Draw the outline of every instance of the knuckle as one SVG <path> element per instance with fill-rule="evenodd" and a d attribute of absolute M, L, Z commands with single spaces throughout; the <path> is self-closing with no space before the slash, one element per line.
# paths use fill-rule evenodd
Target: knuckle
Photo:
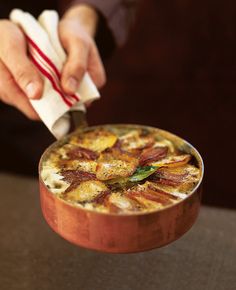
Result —
<path fill-rule="evenodd" d="M 23 68 L 18 68 L 20 69 L 16 69 L 15 74 L 15 79 L 17 82 L 17 83 L 25 85 L 29 82 L 30 78 L 28 77 L 33 74 L 28 73 L 30 72 L 28 71 L 27 73 L 27 69 Z"/>
<path fill-rule="evenodd" d="M 74 49 L 74 52 L 81 53 L 81 51 L 88 51 L 90 50 L 92 46 L 92 42 L 90 38 L 86 36 L 82 35 L 78 34 L 80 35 L 76 35 L 70 38 L 71 42 L 71 47 L 75 48 Z"/>
<path fill-rule="evenodd" d="M 91 45 L 91 41 L 88 37 L 78 36 L 76 38 L 77 43 L 84 47 L 84 49 L 89 48 Z"/>
<path fill-rule="evenodd" d="M 86 68 L 85 64 L 78 63 L 76 67 L 75 68 L 76 73 L 79 75 L 83 75 L 85 73 L 86 69 Z"/>
<path fill-rule="evenodd" d="M 72 75 L 76 77 L 80 77 L 79 78 L 83 76 L 86 71 L 86 65 L 82 63 L 78 62 L 80 63 L 74 63 L 73 65 L 69 65 L 68 68 L 67 73 L 68 75 Z"/>

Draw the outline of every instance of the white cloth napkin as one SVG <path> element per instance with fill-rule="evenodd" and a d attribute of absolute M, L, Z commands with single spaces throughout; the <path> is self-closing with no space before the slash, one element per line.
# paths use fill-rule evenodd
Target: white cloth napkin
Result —
<path fill-rule="evenodd" d="M 22 29 L 26 36 L 28 44 L 28 48 L 31 59 L 34 64 L 40 72 L 44 80 L 44 86 L 42 98 L 39 100 L 30 100 L 32 105 L 42 120 L 54 136 L 58 139 L 64 136 L 69 131 L 70 125 L 70 121 L 68 112 L 71 110 L 86 110 L 85 105 L 86 102 L 90 102 L 100 97 L 99 93 L 88 73 L 85 74 L 78 90 L 74 95 L 65 94 L 62 90 L 60 84 L 61 71 L 66 58 L 66 54 L 61 45 L 58 34 L 58 26 L 59 18 L 57 12 L 53 10 L 46 10 L 38 17 L 38 21 L 30 14 L 18 9 L 13 9 L 10 14 L 10 20 L 16 24 Z"/>

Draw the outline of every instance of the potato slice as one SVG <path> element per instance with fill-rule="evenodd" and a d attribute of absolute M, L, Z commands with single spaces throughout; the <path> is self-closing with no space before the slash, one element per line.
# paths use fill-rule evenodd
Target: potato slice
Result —
<path fill-rule="evenodd" d="M 121 142 L 121 148 L 126 151 L 130 151 L 130 152 L 134 151 L 138 149 L 143 149 L 148 147 L 154 144 L 155 140 L 153 136 L 148 135 L 146 136 L 142 136 L 140 130 L 133 130 L 128 133 L 124 135 L 119 138 Z"/>
<path fill-rule="evenodd" d="M 88 180 L 90 181 L 85 181 L 79 184 L 76 188 L 71 191 L 66 193 L 65 198 L 66 200 L 78 202 L 89 202 L 96 198 L 98 195 L 107 190 L 107 188 L 105 184 L 99 181 L 95 180 Z"/>
<path fill-rule="evenodd" d="M 153 147 L 168 147 L 170 153 L 174 153 L 175 151 L 175 149 L 173 143 L 171 141 L 164 139 L 165 140 L 157 141 L 156 141 Z"/>
<path fill-rule="evenodd" d="M 185 196 L 194 188 L 200 177 L 200 170 L 194 166 L 189 164 L 187 164 L 182 166 L 176 167 L 162 167 L 157 170 L 156 174 L 152 176 L 151 180 L 153 185 L 155 184 L 155 187 L 161 189 L 168 192 L 172 194 L 180 194 L 182 197 L 184 192 Z"/>
<path fill-rule="evenodd" d="M 142 205 L 143 210 L 144 212 L 146 208 L 147 211 L 155 210 L 164 208 L 163 207 L 163 205 L 152 200 L 150 200 L 145 198 L 140 194 L 136 194 L 136 195 L 128 193 L 127 196 L 131 199 L 132 199 Z"/>
<path fill-rule="evenodd" d="M 140 197 L 143 201 L 143 199 L 147 200 L 151 202 L 154 202 L 163 206 L 166 206 L 172 204 L 177 198 L 168 193 L 161 189 L 157 189 L 149 182 L 145 182 L 145 184 L 136 186 L 131 188 L 127 191 L 128 196 L 131 197 L 138 198 L 140 201 Z"/>
<path fill-rule="evenodd" d="M 96 173 L 97 162 L 96 161 L 76 160 L 61 160 L 60 163 L 60 167 L 64 170 L 79 170 L 91 173 Z"/>
<path fill-rule="evenodd" d="M 98 160 L 98 161 L 96 177 L 100 180 L 107 180 L 120 177 L 127 177 L 132 175 L 135 171 L 137 167 L 138 163 L 138 159 L 134 157 L 127 153 L 122 152 L 118 149 L 114 149 L 108 152 L 103 152 Z"/>
<path fill-rule="evenodd" d="M 101 130 L 94 131 L 90 131 L 85 133 L 81 136 L 74 136 L 72 137 L 70 142 L 75 145 L 83 147 L 99 153 L 105 150 L 105 149 L 110 148 L 115 144 L 117 140 L 117 136 L 109 131 L 103 130 L 105 129 L 99 129 Z"/>
<path fill-rule="evenodd" d="M 116 193 L 112 193 L 109 197 L 107 206 L 108 204 L 108 207 L 110 202 L 113 206 L 114 205 L 123 211 L 126 211 L 135 210 L 136 207 L 137 209 L 137 203 L 134 202 L 123 195 L 117 192 Z"/>
<path fill-rule="evenodd" d="M 162 167 L 158 169 L 157 173 L 163 174 L 164 176 L 169 174 L 171 175 L 182 176 L 182 182 L 187 182 L 189 181 L 196 182 L 199 180 L 200 176 L 200 170 L 196 167 L 190 164 L 187 164 L 182 166 L 176 167 Z"/>
<path fill-rule="evenodd" d="M 191 157 L 191 155 L 187 154 L 183 154 L 185 155 L 171 156 L 170 156 L 159 161 L 155 162 L 154 161 L 151 165 L 153 166 L 166 167 L 177 167 L 182 166 L 186 164 L 190 161 Z"/>

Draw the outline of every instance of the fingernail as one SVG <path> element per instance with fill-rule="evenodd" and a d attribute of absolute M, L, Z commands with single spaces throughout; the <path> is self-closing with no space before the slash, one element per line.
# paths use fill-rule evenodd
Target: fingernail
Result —
<path fill-rule="evenodd" d="M 74 77 L 70 77 L 67 82 L 67 85 L 68 89 L 72 91 L 72 92 L 76 92 L 76 91 L 78 87 L 78 82 Z"/>
<path fill-rule="evenodd" d="M 27 85 L 25 91 L 26 89 L 26 93 L 28 97 L 28 98 L 33 99 L 34 99 L 37 91 L 37 86 L 33 83 L 32 82 Z"/>

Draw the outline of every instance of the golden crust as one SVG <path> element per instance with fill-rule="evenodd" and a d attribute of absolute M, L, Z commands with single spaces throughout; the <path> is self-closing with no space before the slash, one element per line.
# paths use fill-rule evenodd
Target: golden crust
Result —
<path fill-rule="evenodd" d="M 128 153 L 123 152 L 118 149 L 114 148 L 115 149 L 108 151 L 110 152 L 105 152 L 101 154 L 97 162 L 97 171 L 96 175 L 97 179 L 102 180 L 109 180 L 114 178 L 123 177 L 127 177 L 132 175 L 136 169 L 138 165 L 138 159 Z"/>
<path fill-rule="evenodd" d="M 101 129 L 99 130 L 87 132 L 85 134 L 77 136 L 72 137 L 70 141 L 74 145 L 83 147 L 99 153 L 103 151 L 108 148 L 112 147 L 116 142 L 118 137 L 114 134 L 108 131 Z"/>
<path fill-rule="evenodd" d="M 74 205 L 101 212 L 112 212 L 121 213 L 143 212 L 157 210 L 174 203 L 186 197 L 199 181 L 200 177 L 200 171 L 191 161 L 191 155 L 179 151 L 170 140 L 164 139 L 158 139 L 158 136 L 152 132 L 144 132 L 139 129 L 133 129 L 129 131 L 122 132 L 117 129 L 113 130 L 106 130 L 103 128 L 98 128 L 71 137 L 65 144 L 53 150 L 49 156 L 44 162 L 41 174 L 42 178 L 51 191 L 59 197 Z"/>

